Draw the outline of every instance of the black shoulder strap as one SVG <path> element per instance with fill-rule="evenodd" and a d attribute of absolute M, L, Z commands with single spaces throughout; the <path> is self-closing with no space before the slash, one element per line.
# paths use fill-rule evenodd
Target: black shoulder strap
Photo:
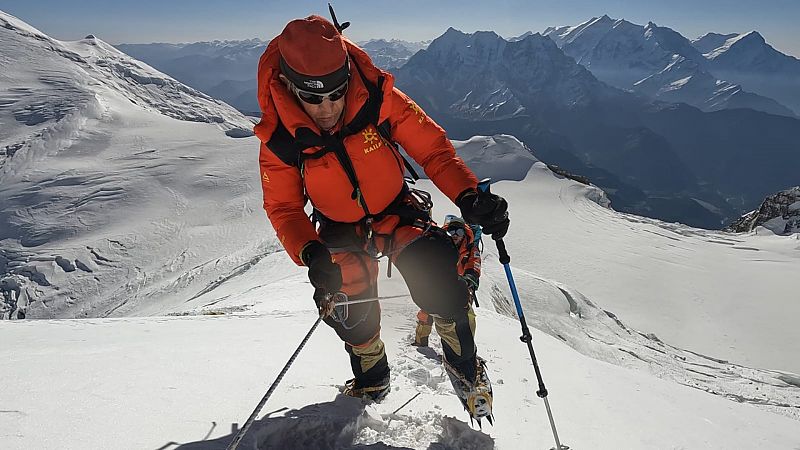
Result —
<path fill-rule="evenodd" d="M 300 155 L 308 146 L 293 137 L 279 119 L 276 129 L 267 143 L 268 149 L 274 153 L 281 161 L 290 166 L 299 167 L 300 163 Z"/>
<path fill-rule="evenodd" d="M 392 139 L 391 130 L 391 126 L 388 120 L 385 121 L 377 125 L 376 127 L 379 133 L 389 145 L 391 145 L 396 153 L 400 156 L 406 169 L 409 173 L 414 181 L 420 180 L 420 177 L 414 168 L 410 163 L 406 157 L 400 152 L 396 145 L 396 142 Z"/>
<path fill-rule="evenodd" d="M 358 65 L 353 61 L 362 80 L 369 94 L 369 100 L 348 126 L 354 129 L 354 132 L 358 132 L 369 124 L 374 125 L 378 132 L 402 160 L 405 167 L 411 175 L 414 181 L 419 180 L 419 176 L 409 162 L 398 149 L 396 143 L 392 137 L 390 124 L 388 120 L 378 123 L 380 116 L 380 112 L 383 102 L 383 84 L 385 80 L 384 76 L 379 76 L 376 83 L 372 83 L 363 73 Z"/>

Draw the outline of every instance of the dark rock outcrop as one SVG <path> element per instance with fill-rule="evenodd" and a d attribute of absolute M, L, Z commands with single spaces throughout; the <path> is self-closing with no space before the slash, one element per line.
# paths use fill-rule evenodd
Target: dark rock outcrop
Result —
<path fill-rule="evenodd" d="M 733 232 L 750 232 L 759 226 L 763 226 L 780 235 L 786 235 L 800 232 L 800 185 L 767 197 L 758 209 L 747 213 L 723 230 Z"/>

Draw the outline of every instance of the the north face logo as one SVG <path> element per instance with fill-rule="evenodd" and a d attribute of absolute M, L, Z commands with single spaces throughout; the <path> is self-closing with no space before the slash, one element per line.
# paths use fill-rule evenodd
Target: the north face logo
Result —
<path fill-rule="evenodd" d="M 307 87 L 314 89 L 322 89 L 324 88 L 324 84 L 322 81 L 318 80 L 305 80 L 304 83 Z"/>

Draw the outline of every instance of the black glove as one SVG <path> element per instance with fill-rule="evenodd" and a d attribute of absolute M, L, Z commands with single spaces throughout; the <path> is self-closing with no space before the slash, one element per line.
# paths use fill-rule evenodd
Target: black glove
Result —
<path fill-rule="evenodd" d="M 507 210 L 508 206 L 506 200 L 499 196 L 490 192 L 478 191 L 470 189 L 461 193 L 457 200 L 456 204 L 459 208 L 463 217 L 466 222 L 481 225 L 483 233 L 491 235 L 493 239 L 501 239 L 507 233 L 510 223 Z"/>
<path fill-rule="evenodd" d="M 332 261 L 331 254 L 325 245 L 318 241 L 311 241 L 302 251 L 300 257 L 304 264 L 309 267 L 308 277 L 311 283 L 318 291 L 323 290 L 324 294 L 332 294 L 338 292 L 342 286 L 342 275 L 340 266 Z M 317 296 L 315 291 L 315 301 Z"/>

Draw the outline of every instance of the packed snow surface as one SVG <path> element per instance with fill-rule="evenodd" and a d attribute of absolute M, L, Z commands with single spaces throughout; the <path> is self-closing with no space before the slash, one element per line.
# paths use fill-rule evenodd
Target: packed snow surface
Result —
<path fill-rule="evenodd" d="M 255 315 L 71 320 L 3 323 L 0 330 L 3 339 L 12 334 L 26 343 L 16 352 L 0 351 L 7 379 L 16 380 L 2 391 L 4 420 L 0 426 L 4 448 L 179 448 L 224 448 L 237 426 L 245 419 L 315 319 L 307 286 L 299 275 L 283 283 L 284 289 L 258 287 L 249 295 L 266 312 Z M 382 330 L 393 373 L 393 389 L 384 404 L 364 406 L 360 401 L 339 396 L 337 386 L 351 375 L 342 344 L 330 328 L 320 327 L 272 397 L 241 448 L 344 448 L 483 449 L 551 448 L 553 442 L 542 401 L 535 395 L 536 384 L 525 346 L 518 341 L 519 325 L 514 319 L 493 312 L 488 296 L 479 312 L 478 346 L 487 361 L 494 381 L 496 426 L 471 429 L 439 363 L 441 348 L 436 340 L 428 352 L 410 346 L 415 310 L 408 296 L 384 301 Z M 574 448 L 612 449 L 713 448 L 793 448 L 800 438 L 796 420 L 653 377 L 645 371 L 629 370 L 573 352 L 560 340 L 535 330 L 533 337 L 562 441 Z M 394 414 L 395 410 L 419 392 L 420 396 Z M 396 281 L 386 293 L 400 286 Z M 570 317 L 565 304 L 563 317 Z"/>

